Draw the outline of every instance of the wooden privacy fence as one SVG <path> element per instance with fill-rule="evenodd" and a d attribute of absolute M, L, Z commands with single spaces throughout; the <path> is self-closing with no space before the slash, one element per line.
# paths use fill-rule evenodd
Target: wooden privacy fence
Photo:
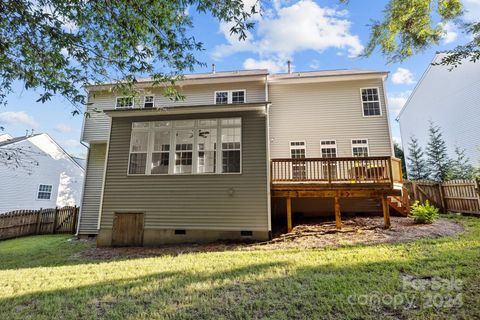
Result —
<path fill-rule="evenodd" d="M 444 211 L 448 211 L 475 214 L 480 214 L 480 184 L 478 180 L 454 180 L 441 183 L 421 180 L 423 181 L 409 181 L 404 183 L 412 200 L 417 200 L 423 203 L 427 200 L 432 204 Z"/>
<path fill-rule="evenodd" d="M 0 240 L 30 235 L 46 234 L 65 233 L 74 234 L 76 230 L 79 207 L 73 207 L 53 208 L 34 210 L 19 210 L 0 214 Z"/>

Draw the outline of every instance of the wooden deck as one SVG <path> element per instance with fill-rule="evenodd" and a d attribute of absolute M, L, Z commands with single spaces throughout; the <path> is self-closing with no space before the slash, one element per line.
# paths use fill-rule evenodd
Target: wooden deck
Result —
<path fill-rule="evenodd" d="M 271 196 L 286 198 L 287 208 L 287 224 L 289 232 L 292 227 L 291 198 L 307 198 L 324 197 L 335 198 L 334 208 L 337 228 L 341 228 L 340 198 L 348 198 L 352 197 L 359 198 L 378 198 L 382 205 L 384 215 L 385 227 L 390 227 L 389 206 L 391 202 L 386 199 L 390 196 L 402 196 L 402 175 L 401 160 L 391 157 L 386 156 L 382 157 L 373 157 L 315 158 L 304 158 L 296 159 L 288 158 L 271 160 Z"/>

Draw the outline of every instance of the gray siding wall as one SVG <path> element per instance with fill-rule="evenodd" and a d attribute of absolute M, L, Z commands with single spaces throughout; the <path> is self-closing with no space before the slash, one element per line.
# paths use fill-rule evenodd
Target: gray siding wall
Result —
<path fill-rule="evenodd" d="M 185 99 L 181 101 L 173 101 L 162 95 L 162 89 L 158 88 L 146 89 L 144 93 L 135 98 L 135 107 L 143 108 L 143 103 L 144 95 L 155 95 L 155 107 L 169 107 L 193 105 L 203 105 L 214 104 L 214 91 L 246 89 L 246 103 L 265 102 L 265 86 L 264 81 L 249 81 L 247 82 L 242 82 L 218 84 L 189 85 L 178 88 L 179 92 L 183 94 Z M 101 141 L 105 143 L 108 139 L 108 133 L 110 126 L 110 119 L 102 110 L 115 108 L 116 96 L 122 96 L 122 94 L 109 92 L 91 92 L 89 99 L 89 104 L 86 111 L 91 115 L 85 118 L 84 121 L 82 140 L 89 143 Z"/>
<path fill-rule="evenodd" d="M 480 168 L 480 62 L 463 61 L 461 65 L 452 70 L 447 66 L 429 66 L 425 74 L 416 87 L 404 109 L 399 116 L 403 147 L 407 161 L 407 167 L 409 155 L 408 146 L 411 136 L 415 136 L 418 140 L 421 147 L 425 148 L 429 140 L 428 131 L 430 121 L 441 127 L 450 157 L 456 158 L 454 151 L 457 146 L 465 150 L 471 164 Z M 442 56 L 437 56 L 436 61 L 440 60 Z"/>
<path fill-rule="evenodd" d="M 256 111 L 237 113 L 209 114 L 182 116 L 169 116 L 133 118 L 113 118 L 109 148 L 101 223 L 101 229 L 112 229 L 114 212 L 145 212 L 145 229 L 175 229 L 237 230 L 268 231 L 267 192 L 265 114 Z M 133 121 L 153 121 L 163 119 L 188 119 L 234 117 L 242 117 L 242 174 L 191 175 L 135 176 L 127 176 L 131 127 Z"/>
<path fill-rule="evenodd" d="M 351 157 L 351 139 L 360 138 L 367 138 L 369 142 L 369 151 L 371 156 L 379 156 L 392 155 L 392 152 L 383 87 L 383 82 L 381 78 L 370 80 L 333 82 L 325 83 L 293 84 L 269 84 L 269 97 L 272 104 L 270 110 L 270 118 L 271 158 L 290 158 L 290 141 L 306 141 L 306 157 L 321 157 L 320 140 L 336 140 L 338 156 Z M 379 87 L 382 111 L 382 117 L 363 117 L 360 90 L 366 87 Z"/>
<path fill-rule="evenodd" d="M 97 230 L 98 218 L 103 181 L 106 150 L 106 144 L 91 144 L 89 151 L 86 171 L 85 184 L 82 202 L 79 226 L 79 235 L 97 234 Z"/>

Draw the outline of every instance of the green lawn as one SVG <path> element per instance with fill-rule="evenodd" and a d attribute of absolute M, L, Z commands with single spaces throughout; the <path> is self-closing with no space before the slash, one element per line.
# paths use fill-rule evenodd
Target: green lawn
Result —
<path fill-rule="evenodd" d="M 198 253 L 138 259 L 119 259 L 111 261 L 91 261 L 80 259 L 78 254 L 91 245 L 59 235 L 31 237 L 0 242 L 0 319 L 249 319 L 253 318 L 292 319 L 471 319 L 480 318 L 480 218 L 453 217 L 465 226 L 466 231 L 457 237 L 375 246 L 360 246 L 314 250 L 265 251 L 239 251 Z M 409 279 L 406 287 L 403 279 Z"/>

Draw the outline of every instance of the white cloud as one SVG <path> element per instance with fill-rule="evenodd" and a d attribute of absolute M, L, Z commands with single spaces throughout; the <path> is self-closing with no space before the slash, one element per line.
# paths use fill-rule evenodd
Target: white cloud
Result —
<path fill-rule="evenodd" d="M 412 91 L 408 90 L 409 91 L 402 92 L 395 94 L 391 94 L 388 96 L 388 100 L 389 104 L 388 103 L 390 113 L 394 116 L 396 117 L 403 107 L 407 101 Z"/>
<path fill-rule="evenodd" d="M 258 54 L 262 60 L 277 60 L 291 57 L 297 52 L 307 50 L 314 50 L 320 52 L 330 48 L 334 48 L 347 51 L 350 57 L 358 56 L 363 51 L 363 47 L 358 36 L 350 33 L 351 22 L 346 18 L 348 12 L 321 6 L 310 0 L 301 0 L 289 6 L 282 6 L 281 2 L 275 2 L 273 7 L 262 16 L 255 16 L 256 30 L 255 35 L 249 32 L 246 41 L 238 41 L 238 35 L 230 35 L 230 24 L 220 23 L 220 29 L 228 43 L 215 47 L 213 54 L 214 59 L 221 59 L 229 55 L 239 52 L 252 52 Z"/>
<path fill-rule="evenodd" d="M 442 26 L 444 31 L 444 33 L 442 37 L 444 44 L 448 44 L 453 42 L 458 38 L 458 34 L 457 29 L 453 23 L 449 22 L 447 23 L 446 23 Z"/>
<path fill-rule="evenodd" d="M 268 69 L 271 73 L 275 73 L 284 72 L 286 68 L 286 62 L 281 61 L 272 59 L 258 60 L 251 58 L 249 58 L 245 60 L 243 64 L 243 68 L 248 69 Z"/>
<path fill-rule="evenodd" d="M 320 69 L 321 65 L 319 60 L 315 59 L 313 59 L 309 65 L 309 69 L 310 68 L 314 70 L 316 70 Z"/>
<path fill-rule="evenodd" d="M 0 113 L 0 123 L 2 124 L 17 125 L 21 125 L 28 126 L 28 128 L 35 128 L 39 127 L 39 124 L 29 115 L 26 112 L 22 111 L 17 112 L 13 112 L 9 111 L 11 112 L 4 112 Z"/>
<path fill-rule="evenodd" d="M 66 139 L 68 140 L 64 140 L 60 143 L 63 147 L 70 148 L 74 148 L 82 146 L 81 144 L 78 140 L 72 139 Z"/>
<path fill-rule="evenodd" d="M 60 123 L 56 125 L 54 129 L 59 132 L 64 133 L 68 133 L 73 131 L 73 129 L 69 126 L 62 123 Z"/>
<path fill-rule="evenodd" d="M 463 0 L 462 2 L 464 6 L 465 13 L 464 17 L 467 21 L 474 22 L 479 20 L 480 18 L 480 0 Z"/>
<path fill-rule="evenodd" d="M 396 71 L 392 76 L 392 82 L 395 84 L 412 84 L 414 83 L 413 74 L 408 69 L 399 67 Z"/>

